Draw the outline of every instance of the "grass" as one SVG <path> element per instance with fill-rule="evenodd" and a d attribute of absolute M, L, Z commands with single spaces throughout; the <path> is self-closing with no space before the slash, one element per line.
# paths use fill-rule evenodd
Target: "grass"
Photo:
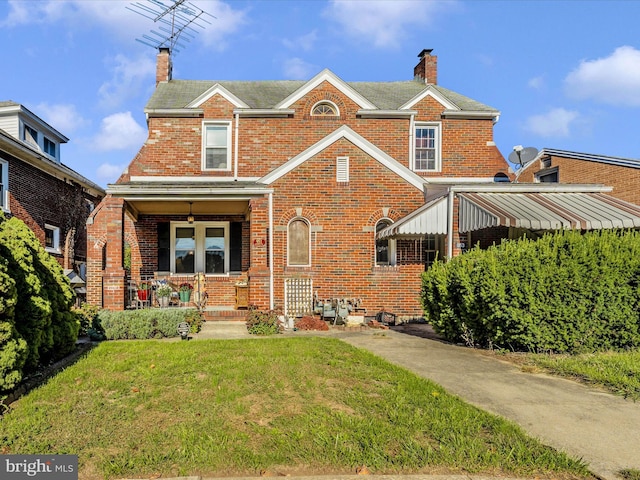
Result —
<path fill-rule="evenodd" d="M 613 393 L 635 400 L 640 399 L 640 351 L 630 351 L 628 352 L 611 352 L 577 355 L 572 356 L 560 355 L 526 354 L 525 359 L 525 364 L 541 368 L 551 373 L 575 379 L 585 383 L 602 387 Z"/>
<path fill-rule="evenodd" d="M 212 476 L 255 475 L 264 472 L 295 475 L 352 473 L 363 464 L 374 474 L 415 473 L 477 473 L 527 477 L 580 478 L 591 477 L 584 464 L 527 437 L 518 426 L 482 411 L 446 393 L 441 387 L 336 339 L 307 337 L 290 339 L 206 340 L 190 342 L 136 341 L 102 343 L 81 360 L 12 405 L 10 411 L 0 419 L 0 448 L 3 453 L 38 454 L 78 454 L 80 466 L 79 479 L 193 475 Z"/>

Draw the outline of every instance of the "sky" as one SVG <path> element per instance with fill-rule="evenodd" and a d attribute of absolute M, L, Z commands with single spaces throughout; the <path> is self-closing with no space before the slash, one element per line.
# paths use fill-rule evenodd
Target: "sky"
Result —
<path fill-rule="evenodd" d="M 502 113 L 494 129 L 494 140 L 506 159 L 516 145 L 640 159 L 640 36 L 637 25 L 640 14 L 640 0 L 579 1 L 473 0 L 430 1 L 426 0 L 277 0 L 245 1 L 191 0 L 191 4 L 205 12 L 196 36 L 183 38 L 173 57 L 173 79 L 216 80 L 308 80 L 327 67 L 344 81 L 385 81 L 412 80 L 419 53 L 427 47 L 438 57 L 438 84 L 498 109 Z M 153 8 L 152 0 L 0 0 L 0 37 L 1 51 L 0 100 L 19 102 L 71 140 L 60 148 L 62 162 L 103 187 L 115 181 L 143 144 L 147 134 L 144 107 L 155 87 L 156 49 L 139 41 L 159 26 L 136 11 L 140 5 Z M 173 0 L 159 0 L 169 7 Z"/>

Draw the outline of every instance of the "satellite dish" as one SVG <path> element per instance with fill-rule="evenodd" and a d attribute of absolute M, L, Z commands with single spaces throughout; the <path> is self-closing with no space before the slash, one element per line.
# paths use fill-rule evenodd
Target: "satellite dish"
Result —
<path fill-rule="evenodd" d="M 513 147 L 513 151 L 509 154 L 508 159 L 511 163 L 518 164 L 522 166 L 534 159 L 538 154 L 538 150 L 534 147 L 523 147 L 522 145 L 518 145 Z"/>

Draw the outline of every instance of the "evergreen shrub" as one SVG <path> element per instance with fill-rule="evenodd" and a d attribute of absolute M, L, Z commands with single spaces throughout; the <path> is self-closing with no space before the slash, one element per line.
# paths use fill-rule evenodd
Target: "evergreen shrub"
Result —
<path fill-rule="evenodd" d="M 97 316 L 97 321 L 107 340 L 169 338 L 178 336 L 177 328 L 180 323 L 185 322 L 190 324 L 192 333 L 199 331 L 202 320 L 199 312 L 194 309 L 142 309 L 138 310 L 118 311 L 101 310 Z"/>
<path fill-rule="evenodd" d="M 524 239 L 508 242 L 483 250 L 476 248 L 445 263 L 437 262 L 422 276 L 422 304 L 427 318 L 436 331 L 448 340 L 486 347 L 494 347 L 520 351 L 577 353 L 604 350 L 637 348 L 640 344 L 640 232 L 603 230 L 582 234 L 572 231 L 547 234 L 537 240 Z"/>

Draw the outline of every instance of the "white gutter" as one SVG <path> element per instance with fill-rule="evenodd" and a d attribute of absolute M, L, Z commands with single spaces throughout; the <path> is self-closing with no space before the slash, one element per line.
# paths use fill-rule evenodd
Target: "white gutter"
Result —
<path fill-rule="evenodd" d="M 269 240 L 269 300 L 270 310 L 274 310 L 274 277 L 273 270 L 274 272 L 273 245 L 273 193 L 269 191 L 268 198 L 269 231 L 268 242 Z"/>
<path fill-rule="evenodd" d="M 415 114 L 411 114 L 410 119 L 409 145 L 409 169 L 414 170 L 415 152 L 414 144 L 415 126 Z"/>
<path fill-rule="evenodd" d="M 237 112 L 235 115 L 235 129 L 234 152 L 234 181 L 238 181 L 238 144 L 239 138 L 238 140 L 239 134 L 239 115 Z"/>
<path fill-rule="evenodd" d="M 448 195 L 448 214 L 447 212 L 448 219 L 448 223 L 447 230 L 448 228 L 447 243 L 447 258 L 448 260 L 452 259 L 453 255 L 453 216 L 454 210 L 453 206 L 454 200 L 454 193 L 453 189 L 450 189 Z"/>

